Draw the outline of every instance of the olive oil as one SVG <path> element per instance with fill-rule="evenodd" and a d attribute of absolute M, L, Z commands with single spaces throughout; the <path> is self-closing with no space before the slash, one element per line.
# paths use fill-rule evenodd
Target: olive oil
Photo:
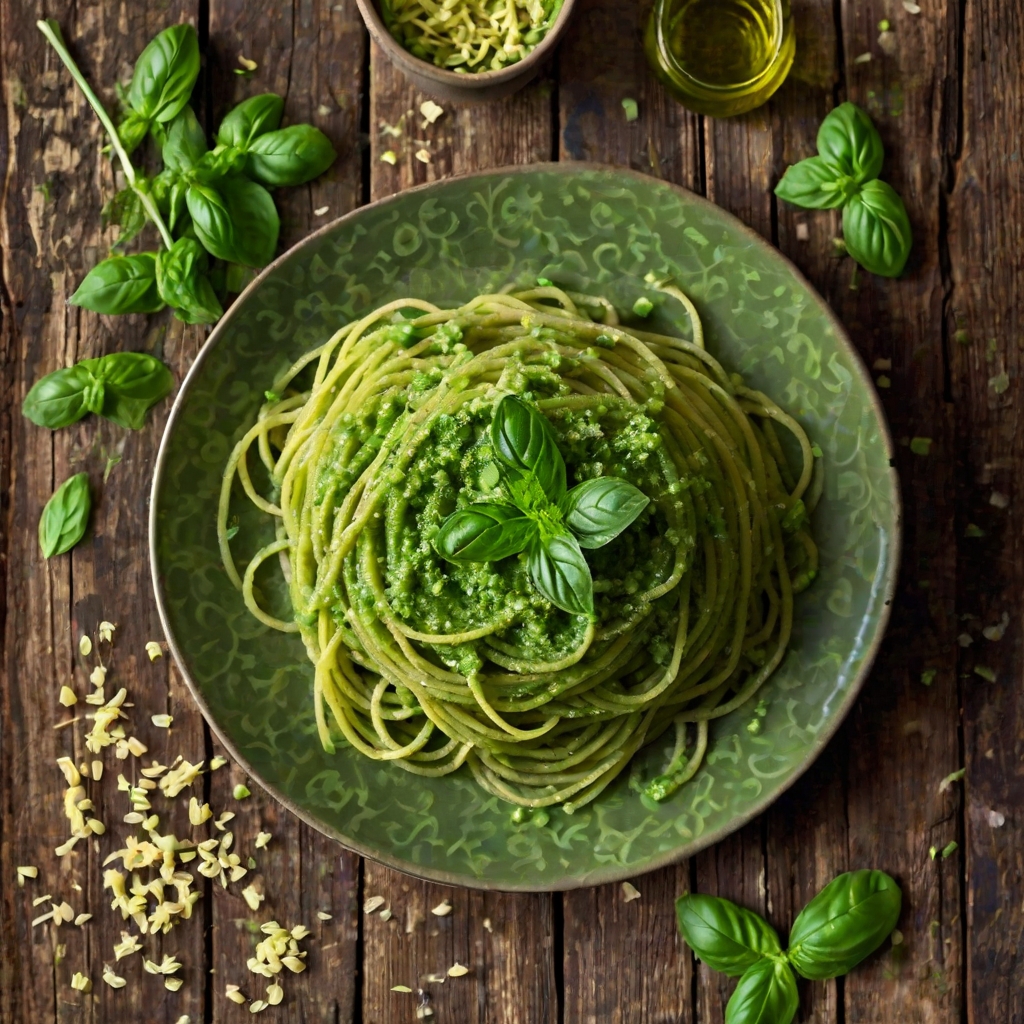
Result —
<path fill-rule="evenodd" d="M 750 110 L 764 102 L 783 82 L 793 62 L 795 42 L 788 0 L 657 0 L 644 40 L 648 58 L 656 72 L 678 99 L 693 110 L 713 116 L 728 116 Z"/>

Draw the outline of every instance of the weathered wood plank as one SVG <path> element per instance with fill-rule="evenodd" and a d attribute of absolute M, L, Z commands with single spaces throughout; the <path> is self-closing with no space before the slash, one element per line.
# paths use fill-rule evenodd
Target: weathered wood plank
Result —
<path fill-rule="evenodd" d="M 384 1024 L 414 1018 L 417 996 L 391 992 L 392 986 L 401 984 L 428 992 L 435 1019 L 484 1024 L 553 1024 L 557 1018 L 552 899 L 547 896 L 487 894 L 459 891 L 424 883 L 368 861 L 364 865 L 364 896 L 384 895 L 395 916 L 385 923 L 376 915 L 364 922 L 363 1024 Z M 419 107 L 428 97 L 415 90 L 375 47 L 371 47 L 370 139 L 372 199 L 377 199 L 412 185 L 471 170 L 552 159 L 551 83 L 544 78 L 505 100 L 479 105 L 443 103 L 445 112 L 433 125 L 426 124 Z M 469 975 L 442 983 L 425 982 L 426 975 L 443 974 L 457 960 L 472 969 Z M 454 908 L 450 916 L 438 917 L 430 912 L 447 895 Z M 394 167 L 380 159 L 388 149 L 396 154 Z M 422 149 L 430 158 L 428 163 L 415 158 Z"/>
<path fill-rule="evenodd" d="M 697 190 L 701 188 L 700 119 L 675 102 L 647 71 L 641 40 L 650 7 L 619 0 L 584 0 L 576 13 L 577 23 L 588 29 L 571 33 L 559 51 L 559 158 L 627 166 Z M 567 892 L 563 898 L 564 938 L 564 1019 L 573 1024 L 661 1024 L 692 1021 L 692 957 L 677 934 L 673 900 L 689 890 L 689 862 L 634 880 L 642 898 L 626 904 L 619 885 Z M 622 99 L 637 101 L 638 118 L 630 123 L 626 118 Z M 609 48 L 608 38 L 619 38 L 622 44 Z"/>
<path fill-rule="evenodd" d="M 1020 307 L 1024 277 L 1021 260 L 1024 215 L 1021 202 L 1022 96 L 1019 69 L 1024 58 L 1024 28 L 1015 5 L 966 6 L 962 76 L 962 151 L 949 147 L 955 171 L 949 203 L 950 292 L 946 307 L 946 330 L 958 427 L 958 610 L 976 617 L 963 623 L 976 643 L 963 651 L 959 665 L 963 697 L 966 780 L 967 948 L 968 1020 L 1024 1020 L 1024 965 L 1019 954 L 1024 917 L 1020 894 L 1024 888 L 1024 820 L 1024 780 L 1020 768 L 1024 717 L 1021 595 L 1024 590 L 1024 556 L 1021 545 L 1022 493 L 1018 481 L 1023 456 L 1020 405 L 1022 364 Z M 980 629 L 1007 621 L 1007 630 L 1000 641 L 980 637 Z M 973 673 L 979 666 L 996 671 L 994 683 Z M 1005 509 L 991 503 L 993 493 L 1006 495 L 1010 503 Z M 965 533 L 971 522 L 986 532 L 985 538 Z"/>
<path fill-rule="evenodd" d="M 855 291 L 838 277 L 826 291 L 868 363 L 890 358 L 892 387 L 882 392 L 897 445 L 897 466 L 903 483 L 905 539 L 900 589 L 889 634 L 874 671 L 850 719 L 847 804 L 850 867 L 878 866 L 892 873 L 903 887 L 905 908 L 899 926 L 906 940 L 895 951 L 884 950 L 845 979 L 846 1020 L 868 1022 L 901 1019 L 941 1022 L 958 1020 L 961 1003 L 960 854 L 932 862 L 927 851 L 957 838 L 957 787 L 938 793 L 941 778 L 960 766 L 957 714 L 954 507 L 957 424 L 945 396 L 946 370 L 941 332 L 945 294 L 941 264 L 943 180 L 957 118 L 956 7 L 922 6 L 919 16 L 874 2 L 842 4 L 842 26 L 847 96 L 870 112 L 887 148 L 883 175 L 905 197 L 916 241 L 909 269 L 898 282 L 857 273 Z M 891 19 L 897 46 L 886 55 L 877 42 L 879 21 Z M 915 436 L 934 439 L 928 457 L 912 453 L 908 441 Z M 922 685 L 922 670 L 938 670 L 930 686 Z"/>
<path fill-rule="evenodd" d="M 4 887 L 5 1013 L 5 1020 L 43 1020 L 177 1019 L 181 1012 L 202 1013 L 202 987 L 167 999 L 158 981 L 141 971 L 141 956 L 121 966 L 134 983 L 117 993 L 100 982 L 102 961 L 113 961 L 111 945 L 121 925 L 105 907 L 100 861 L 128 830 L 119 820 L 128 808 L 116 790 L 117 771 L 133 776 L 138 765 L 116 761 L 111 748 L 102 755 L 107 769 L 102 784 L 85 783 L 108 832 L 58 862 L 52 849 L 68 835 L 61 805 L 64 783 L 53 762 L 61 754 L 89 760 L 81 740 L 87 704 L 67 712 L 55 701 L 60 684 L 67 683 L 84 699 L 95 657 L 85 664 L 76 652 L 78 634 L 106 618 L 121 624 L 114 651 L 101 650 L 110 671 L 107 693 L 124 684 L 138 703 L 131 727 L 161 758 L 170 737 L 150 727 L 148 712 L 163 711 L 174 698 L 163 671 L 149 667 L 141 647 L 158 633 L 145 560 L 146 479 L 162 420 L 158 413 L 144 431 L 133 435 L 92 418 L 55 435 L 30 425 L 16 411 L 28 387 L 40 375 L 81 358 L 123 349 L 163 350 L 166 318 L 109 320 L 63 305 L 87 269 L 104 254 L 114 236 L 100 228 L 100 205 L 115 190 L 109 160 L 99 152 L 104 141 L 94 115 L 35 27 L 36 18 L 55 15 L 83 69 L 113 107 L 113 86 L 153 34 L 196 9 L 187 1 L 156 9 L 60 4 L 5 4 L 2 9 L 4 78 L 7 95 L 7 187 L 3 210 L 4 284 L 13 314 L 6 325 L 12 376 L 9 393 L 11 484 L 4 557 L 15 569 L 7 581 L 4 665 Z M 35 535 L 39 511 L 56 485 L 83 468 L 89 472 L 95 503 L 90 532 L 74 555 L 43 562 Z M 31 896 L 48 892 L 95 917 L 83 927 L 45 925 L 29 931 Z M 202 928 L 184 928 L 170 940 L 191 971 L 202 971 Z M 36 863 L 41 878 L 23 890 L 12 890 L 13 863 Z M 95 990 L 89 995 L 70 990 L 69 979 L 75 970 L 89 975 Z M 185 714 L 181 732 L 202 739 L 199 718 Z M 56 732 L 52 725 L 77 713 L 84 721 Z M 104 482 L 104 468 L 119 454 L 124 464 Z M 147 940 L 146 955 L 153 955 L 162 943 Z"/>
<path fill-rule="evenodd" d="M 274 920 L 289 928 L 301 923 L 312 931 L 302 946 L 310 951 L 308 971 L 282 978 L 289 1019 L 344 1022 L 354 1020 L 357 976 L 359 859 L 301 822 L 234 769 L 224 770 L 212 778 L 211 791 L 215 812 L 231 807 L 238 817 L 229 825 L 244 842 L 243 859 L 253 853 L 258 868 L 229 892 L 215 885 L 213 924 L 213 1002 L 218 1018 L 243 1020 L 247 1010 L 226 1000 L 225 983 L 239 984 L 250 998 L 262 997 L 267 984 L 244 968 L 258 938 L 246 922 Z M 213 128 L 238 101 L 269 90 L 285 97 L 284 123 L 313 123 L 328 135 L 340 155 L 326 175 L 304 187 L 277 190 L 275 197 L 282 221 L 280 252 L 314 229 L 357 206 L 362 194 L 362 157 L 357 143 L 363 100 L 366 41 L 354 2 L 327 4 L 306 0 L 293 5 L 256 6 L 236 0 L 211 0 L 209 7 L 209 72 Z M 251 883 L 267 897 L 257 913 L 250 910 L 238 894 L 242 884 Z M 258 64 L 251 77 L 236 74 L 239 53 Z M 254 795 L 241 803 L 232 799 L 233 785 L 244 780 Z M 273 834 L 267 849 L 256 852 L 251 845 L 260 829 Z M 318 912 L 332 915 L 321 922 Z"/>
<path fill-rule="evenodd" d="M 783 935 L 804 905 L 831 879 L 848 868 L 844 778 L 847 730 L 843 730 L 830 744 L 805 776 L 766 813 L 767 911 Z M 833 0 L 797 0 L 792 6 L 798 42 L 796 58 L 789 77 L 772 102 L 773 148 L 773 183 L 786 166 L 814 152 L 818 126 L 833 104 L 833 97 L 840 75 Z M 813 213 L 777 201 L 776 244 L 823 290 L 837 273 L 843 273 L 832 240 L 841 231 L 838 214 Z M 838 1020 L 840 995 L 835 981 L 800 984 L 801 1006 L 798 1020 L 822 1022 Z"/>
<path fill-rule="evenodd" d="M 690 890 L 689 861 L 634 879 L 641 898 L 626 902 L 622 885 L 610 885 L 564 894 L 564 1019 L 575 1024 L 688 1024 L 694 1019 L 691 1002 L 693 959 L 678 933 L 673 901 Z"/>

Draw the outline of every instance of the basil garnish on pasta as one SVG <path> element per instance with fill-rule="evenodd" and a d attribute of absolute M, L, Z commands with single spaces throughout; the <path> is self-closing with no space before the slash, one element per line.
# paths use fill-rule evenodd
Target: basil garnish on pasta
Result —
<path fill-rule="evenodd" d="M 395 300 L 345 328 L 302 357 L 271 386 L 259 413 L 230 456 L 223 480 L 218 525 L 223 562 L 253 615 L 268 625 L 300 634 L 314 666 L 313 697 L 321 743 L 330 751 L 343 741 L 364 755 L 430 777 L 469 767 L 482 789 L 520 806 L 575 809 L 594 799 L 623 772 L 635 752 L 669 733 L 675 738 L 664 771 L 644 787 L 644 800 L 665 799 L 698 770 L 706 748 L 709 722 L 748 702 L 782 659 L 791 635 L 794 595 L 815 577 L 818 555 L 806 519 L 821 488 L 810 444 L 799 424 L 766 397 L 730 376 L 705 349 L 697 312 L 683 292 L 662 286 L 690 315 L 689 340 L 623 325 L 609 301 L 565 291 L 547 282 L 518 292 L 479 296 L 460 308 L 444 309 L 415 298 Z M 276 524 L 276 535 L 245 565 L 235 564 L 234 502 L 248 498 Z M 255 581 L 261 565 L 285 557 L 292 614 L 278 618 L 265 608 Z"/>

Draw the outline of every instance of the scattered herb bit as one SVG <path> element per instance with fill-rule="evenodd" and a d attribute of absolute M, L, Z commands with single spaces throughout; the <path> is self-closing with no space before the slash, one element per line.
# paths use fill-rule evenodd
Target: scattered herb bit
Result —
<path fill-rule="evenodd" d="M 884 32 L 890 30 L 891 26 L 890 22 L 886 19 L 882 19 L 878 24 L 878 30 Z"/>
<path fill-rule="evenodd" d="M 43 554 L 47 559 L 67 552 L 77 545 L 85 535 L 91 506 L 91 499 L 87 474 L 83 472 L 69 478 L 51 497 L 44 508 L 39 521 L 38 533 L 40 546 Z M 93 647 L 89 639 L 89 651 Z"/>
<path fill-rule="evenodd" d="M 988 384 L 991 389 L 998 395 L 1005 393 L 1008 389 L 1010 384 L 1010 379 L 1007 373 L 1004 371 L 989 379 Z"/>
<path fill-rule="evenodd" d="M 647 317 L 653 311 L 654 306 L 650 299 L 645 296 L 640 296 L 635 302 L 632 308 L 635 314 L 642 317 Z"/>
<path fill-rule="evenodd" d="M 936 677 L 937 675 L 937 669 L 931 668 L 922 671 L 920 678 L 921 683 L 926 686 L 930 686 Z"/>
<path fill-rule="evenodd" d="M 891 387 L 891 380 L 888 376 L 882 375 L 877 378 L 876 384 L 880 388 L 887 389 Z"/>
<path fill-rule="evenodd" d="M 946 859 L 954 852 L 958 849 L 958 844 L 955 840 L 950 842 L 942 849 L 941 853 L 942 859 Z"/>
<path fill-rule="evenodd" d="M 962 768 L 951 773 L 944 778 L 939 785 L 938 792 L 942 793 L 951 787 L 953 783 L 964 779 L 966 769 Z"/>
<path fill-rule="evenodd" d="M 965 536 L 968 538 L 980 538 L 986 536 L 985 531 L 983 530 L 975 524 L 969 523 L 965 530 Z"/>
<path fill-rule="evenodd" d="M 538 277 L 536 282 L 539 287 L 554 287 L 554 283 L 549 279 L 545 277 Z M 497 480 L 494 480 L 495 484 L 497 483 Z"/>
<path fill-rule="evenodd" d="M 915 437 L 910 440 L 910 450 L 915 454 L 921 456 L 929 456 L 931 448 L 934 439 L 928 437 Z"/>
<path fill-rule="evenodd" d="M 233 790 L 233 797 L 237 800 L 242 800 L 248 798 L 251 794 L 250 790 L 243 784 L 237 784 Z"/>
<path fill-rule="evenodd" d="M 990 682 L 995 683 L 997 680 L 997 675 L 995 671 L 989 667 L 982 665 L 976 665 L 973 670 L 976 675 Z"/>
<path fill-rule="evenodd" d="M 813 457 L 818 458 L 823 458 L 823 452 L 819 445 L 815 443 L 811 445 L 811 450 Z"/>
<path fill-rule="evenodd" d="M 865 269 L 880 276 L 899 277 L 906 265 L 912 242 L 910 224 L 903 202 L 891 187 L 879 179 L 884 155 L 881 139 L 869 116 L 853 103 L 842 103 L 823 120 L 817 138 L 818 155 L 788 167 L 775 190 L 779 198 L 798 206 L 814 209 L 842 209 L 845 250 Z M 871 59 L 871 54 L 862 54 L 854 63 L 862 63 Z"/>
<path fill-rule="evenodd" d="M 627 97 L 623 99 L 621 103 L 625 116 L 626 122 L 633 122 L 637 120 L 639 115 L 638 105 L 635 99 Z"/>

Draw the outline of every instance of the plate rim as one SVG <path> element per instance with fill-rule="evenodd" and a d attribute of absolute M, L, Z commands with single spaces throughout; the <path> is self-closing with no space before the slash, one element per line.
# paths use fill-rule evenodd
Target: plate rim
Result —
<path fill-rule="evenodd" d="M 686 187 L 625 167 L 586 161 L 549 161 L 530 164 L 511 165 L 453 175 L 403 190 L 359 206 L 315 230 L 276 258 L 247 285 L 208 336 L 180 384 L 162 434 L 153 471 L 148 522 L 149 566 L 160 623 L 176 666 L 211 731 L 235 761 L 258 786 L 299 819 L 353 853 L 419 879 L 457 887 L 498 892 L 561 892 L 619 882 L 683 861 L 739 830 L 778 800 L 813 765 L 848 716 L 873 667 L 890 622 L 900 567 L 903 542 L 903 503 L 891 431 L 881 399 L 865 363 L 840 320 L 827 301 L 790 258 L 735 215 Z M 324 823 L 262 778 L 219 726 L 187 666 L 171 628 L 157 558 L 157 497 L 162 485 L 171 435 L 200 369 L 228 329 L 243 300 L 287 260 L 358 215 L 396 203 L 411 194 L 428 191 L 459 181 L 542 172 L 572 175 L 582 171 L 606 173 L 659 185 L 684 196 L 688 202 L 726 216 L 745 239 L 779 259 L 822 306 L 839 345 L 848 355 L 854 373 L 864 388 L 881 433 L 893 495 L 891 551 L 880 594 L 883 601 L 875 634 L 848 689 L 830 722 L 815 738 L 804 760 L 775 792 L 752 802 L 744 813 L 679 848 L 664 853 L 639 868 L 624 866 L 591 871 L 554 886 L 495 882 L 454 871 L 428 868 L 376 850 Z"/>

